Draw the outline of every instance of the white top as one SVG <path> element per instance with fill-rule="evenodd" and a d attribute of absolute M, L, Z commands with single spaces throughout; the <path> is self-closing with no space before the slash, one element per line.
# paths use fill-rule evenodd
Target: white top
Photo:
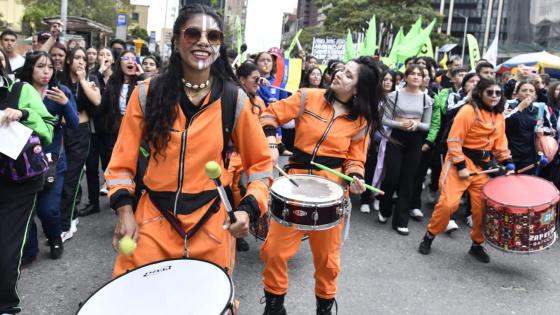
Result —
<path fill-rule="evenodd" d="M 18 54 L 17 53 L 16 57 L 9 60 L 12 72 L 20 68 L 24 65 L 25 61 L 25 58 L 22 56 Z"/>
<path fill-rule="evenodd" d="M 119 107 L 121 115 L 124 115 L 127 107 L 127 97 L 129 88 L 129 84 L 126 84 L 126 83 L 122 85 L 119 101 Z"/>

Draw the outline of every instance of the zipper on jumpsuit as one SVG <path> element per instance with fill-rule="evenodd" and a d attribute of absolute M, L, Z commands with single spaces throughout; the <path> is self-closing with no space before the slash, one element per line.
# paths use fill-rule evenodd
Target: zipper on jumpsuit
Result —
<path fill-rule="evenodd" d="M 320 146 L 324 140 L 325 140 L 328 133 L 329 132 L 332 125 L 337 117 L 335 114 L 337 113 L 333 113 L 333 116 L 327 126 L 322 136 L 317 143 L 317 144 L 314 149 L 312 155 L 311 162 L 314 162 L 316 155 Z M 312 175 L 312 169 L 309 169 L 308 174 L 311 175 Z"/>
<path fill-rule="evenodd" d="M 186 139 L 188 131 L 192 123 L 197 116 L 204 111 L 205 111 L 208 106 L 201 108 L 197 113 L 196 112 L 188 123 L 186 128 L 183 132 L 182 130 L 181 147 L 179 166 L 178 183 L 178 188 L 175 197 L 173 212 L 174 216 L 178 215 L 177 214 L 177 209 L 178 199 L 183 187 L 184 169 L 184 161 L 186 149 Z"/>

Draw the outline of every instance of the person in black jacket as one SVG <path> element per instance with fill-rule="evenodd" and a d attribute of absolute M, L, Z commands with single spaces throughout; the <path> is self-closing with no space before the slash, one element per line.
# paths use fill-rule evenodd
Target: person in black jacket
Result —
<path fill-rule="evenodd" d="M 506 133 L 508 140 L 510 150 L 511 150 L 514 163 L 519 170 L 538 161 L 538 157 L 535 146 L 535 139 L 536 133 L 550 133 L 550 113 L 545 105 L 542 125 L 536 127 L 538 123 L 537 118 L 539 108 L 535 106 L 536 96 L 536 87 L 532 81 L 519 82 L 515 90 L 517 98 L 515 101 L 508 103 L 509 107 L 505 114 L 506 120 Z M 534 175 L 536 168 L 527 172 Z"/>

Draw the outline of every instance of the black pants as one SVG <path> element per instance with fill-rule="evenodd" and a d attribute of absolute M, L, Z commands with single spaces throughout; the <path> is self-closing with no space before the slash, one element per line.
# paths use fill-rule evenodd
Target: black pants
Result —
<path fill-rule="evenodd" d="M 101 132 L 97 134 L 98 136 L 98 147 L 99 153 L 101 160 L 101 166 L 104 172 L 106 170 L 110 161 L 113 149 L 115 145 L 117 138 L 117 134 L 109 133 L 101 133 Z"/>
<path fill-rule="evenodd" d="M 19 269 L 22 251 L 27 233 L 32 217 L 33 210 L 35 206 L 37 192 L 24 185 L 20 185 L 19 189 L 15 190 L 13 186 L 9 187 L 0 184 L 0 247 L 1 251 L 0 258 L 0 314 L 7 313 L 11 314 L 20 312 L 22 310 L 19 306 L 20 300 L 16 287 L 20 273 Z"/>
<path fill-rule="evenodd" d="M 439 187 L 439 182 L 440 176 L 442 169 L 443 161 L 447 153 L 447 151 L 442 148 L 438 145 L 435 145 L 432 149 L 432 157 L 430 161 L 430 167 L 432 171 L 431 178 L 429 186 L 430 192 L 434 192 L 438 191 Z"/>
<path fill-rule="evenodd" d="M 421 152 L 421 157 L 418 169 L 414 181 L 413 193 L 412 197 L 411 206 L 412 209 L 421 209 L 422 207 L 421 197 L 422 191 L 422 187 L 429 165 L 431 164 L 432 154 L 431 150 L 426 152 Z"/>
<path fill-rule="evenodd" d="M 392 215 L 393 202 L 392 197 L 394 192 L 397 191 L 398 197 L 396 204 L 396 209 L 392 219 L 392 225 L 395 227 L 407 227 L 409 219 L 409 211 L 411 207 L 414 183 L 421 157 L 421 148 L 424 137 L 424 133 L 418 132 L 410 132 L 398 130 L 393 130 L 391 136 L 397 143 L 388 142 L 384 159 L 384 178 L 380 188 L 386 193 L 380 199 L 380 211 L 383 216 L 388 217 Z"/>
<path fill-rule="evenodd" d="M 78 128 L 74 129 L 64 129 L 64 142 L 67 161 L 67 172 L 64 181 L 61 199 L 61 225 L 62 231 L 69 231 L 71 221 L 78 216 L 75 212 L 76 198 L 79 185 L 84 172 L 84 168 L 88 155 L 90 143 L 90 133 L 89 122 L 84 123 L 80 123 Z"/>
<path fill-rule="evenodd" d="M 365 177 L 364 179 L 367 184 L 371 184 L 372 183 L 377 163 L 377 159 L 379 144 L 372 139 L 368 148 L 365 166 Z M 361 194 L 360 199 L 361 204 L 367 204 L 371 206 L 373 202 L 373 194 L 370 190 L 366 190 L 365 192 Z"/>
<path fill-rule="evenodd" d="M 91 133 L 89 151 L 86 163 L 86 175 L 88 190 L 88 196 L 89 204 L 99 205 L 99 192 L 100 188 L 99 175 L 99 166 L 100 158 L 98 134 L 96 133 Z"/>

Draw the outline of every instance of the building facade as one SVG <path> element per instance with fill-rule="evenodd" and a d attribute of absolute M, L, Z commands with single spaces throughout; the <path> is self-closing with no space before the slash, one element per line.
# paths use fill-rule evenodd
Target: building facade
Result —
<path fill-rule="evenodd" d="M 24 13 L 25 7 L 17 0 L 0 0 L 0 13 L 2 16 L 1 18 L 8 23 L 11 29 L 16 32 L 22 32 L 22 18 Z"/>
<path fill-rule="evenodd" d="M 306 27 L 313 26 L 317 25 L 318 21 L 319 11 L 317 6 L 314 0 L 298 0 L 297 15 L 298 19 L 298 23 L 300 27 Z"/>
<path fill-rule="evenodd" d="M 129 28 L 132 28 L 139 27 L 145 30 L 149 29 L 148 28 L 149 5 L 133 5 L 132 8 L 132 12 L 130 16 L 129 23 Z"/>

